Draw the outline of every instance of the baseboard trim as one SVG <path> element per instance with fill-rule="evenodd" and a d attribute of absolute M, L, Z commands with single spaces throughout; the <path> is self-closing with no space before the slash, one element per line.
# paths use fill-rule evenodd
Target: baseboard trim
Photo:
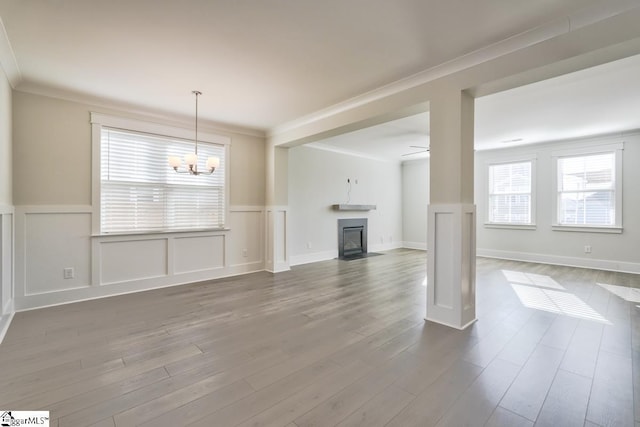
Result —
<path fill-rule="evenodd" d="M 278 267 L 280 268 L 268 269 L 263 270 L 273 274 L 281 273 L 283 272 L 290 271 L 290 267 Z"/>
<path fill-rule="evenodd" d="M 410 249 L 422 250 L 426 251 L 427 249 L 427 243 L 425 242 L 409 242 L 405 241 L 402 245 L 403 248 Z"/>
<path fill-rule="evenodd" d="M 467 323 L 461 326 L 456 325 L 446 322 L 442 321 L 438 319 L 430 318 L 429 316 L 425 316 L 425 321 L 427 321 L 435 323 L 449 327 L 460 330 L 464 330 L 465 329 L 477 321 L 477 317 Z"/>
<path fill-rule="evenodd" d="M 292 255 L 290 258 L 290 265 L 293 266 L 306 264 L 334 259 L 338 257 L 338 252 L 339 251 L 335 250 L 328 251 L 316 252 L 306 254 L 298 255 Z"/>
<path fill-rule="evenodd" d="M 22 296 L 14 299 L 15 312 L 25 311 L 73 303 L 141 292 L 164 288 L 223 279 L 241 275 L 265 271 L 262 261 L 258 262 L 236 265 L 216 270 L 209 270 L 205 272 L 191 273 L 165 277 L 144 279 L 122 282 L 93 286 L 89 286 L 46 293 Z"/>
<path fill-rule="evenodd" d="M 330 250 L 328 251 L 322 251 L 298 255 L 292 255 L 290 259 L 290 265 L 293 266 L 306 264 L 330 260 L 338 258 L 338 250 Z M 379 252 L 396 249 L 405 248 L 404 242 L 396 242 L 398 243 L 378 244 L 368 245 L 368 252 Z"/>
<path fill-rule="evenodd" d="M 634 263 L 608 260 L 583 258 L 533 253 L 517 252 L 478 248 L 476 254 L 481 257 L 504 259 L 517 261 L 541 263 L 555 265 L 602 270 L 629 273 L 640 274 L 640 263 Z"/>
<path fill-rule="evenodd" d="M 11 312 L 4 315 L 0 316 L 0 343 L 1 345 L 3 341 L 5 336 L 8 331 L 9 327 L 14 316 L 15 312 Z"/>
<path fill-rule="evenodd" d="M 399 249 L 404 247 L 403 242 L 398 241 L 398 242 L 389 243 L 377 244 L 373 244 L 368 246 L 368 252 L 378 252 L 390 250 Z"/>

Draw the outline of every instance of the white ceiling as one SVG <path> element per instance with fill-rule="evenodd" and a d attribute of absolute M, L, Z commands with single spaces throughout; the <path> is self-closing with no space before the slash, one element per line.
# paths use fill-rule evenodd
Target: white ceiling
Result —
<path fill-rule="evenodd" d="M 426 157 L 428 153 L 422 153 L 403 156 L 407 154 L 424 150 L 410 146 L 429 147 L 429 112 L 416 115 L 396 120 L 315 142 L 308 145 L 318 148 L 371 158 L 384 161 L 399 161 Z"/>
<path fill-rule="evenodd" d="M 640 129 L 640 56 L 634 56 L 595 67 L 476 99 L 475 106 L 475 148 L 479 150 L 582 137 L 586 136 Z M 406 156 L 402 155 L 418 150 L 409 147 L 413 145 L 423 146 L 429 143 L 429 113 L 423 113 L 313 143 L 312 146 L 383 160 L 403 161 L 426 157 L 426 153 Z"/>
<path fill-rule="evenodd" d="M 608 4 L 606 0 L 484 0 L 480 1 L 370 0 L 334 0 L 314 1 L 284 0 L 194 0 L 187 2 L 164 0 L 1 0 L 0 14 L 10 45 L 0 46 L 0 53 L 4 52 L 3 65 L 16 89 L 68 97 L 88 97 L 148 110 L 189 116 L 193 113 L 192 89 L 201 90 L 200 115 L 205 119 L 265 130 L 343 101 L 591 6 Z"/>

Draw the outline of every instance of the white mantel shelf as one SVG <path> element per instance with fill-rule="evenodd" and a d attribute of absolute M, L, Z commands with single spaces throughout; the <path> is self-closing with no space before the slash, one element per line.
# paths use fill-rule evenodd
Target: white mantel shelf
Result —
<path fill-rule="evenodd" d="M 334 210 L 343 211 L 365 211 L 376 210 L 376 205 L 367 205 L 347 204 L 334 204 L 332 206 Z"/>

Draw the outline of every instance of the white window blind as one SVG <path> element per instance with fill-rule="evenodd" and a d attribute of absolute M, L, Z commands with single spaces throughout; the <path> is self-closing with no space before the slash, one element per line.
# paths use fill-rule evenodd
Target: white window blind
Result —
<path fill-rule="evenodd" d="M 177 174 L 168 164 L 168 155 L 183 156 L 194 151 L 193 141 L 102 127 L 100 148 L 101 176 L 101 233 L 148 231 L 164 231 L 213 228 L 223 228 L 225 221 L 225 171 L 226 165 L 225 146 L 199 142 L 198 151 L 201 167 L 208 156 L 220 157 L 220 164 L 211 176 L 194 176 L 187 174 Z"/>
<path fill-rule="evenodd" d="M 489 209 L 488 222 L 499 224 L 532 224 L 532 161 L 524 162 L 493 164 L 489 165 Z"/>
<path fill-rule="evenodd" d="M 615 169 L 616 163 L 615 152 L 579 156 L 558 158 L 558 225 L 565 225 L 616 226 L 616 173 Z"/>

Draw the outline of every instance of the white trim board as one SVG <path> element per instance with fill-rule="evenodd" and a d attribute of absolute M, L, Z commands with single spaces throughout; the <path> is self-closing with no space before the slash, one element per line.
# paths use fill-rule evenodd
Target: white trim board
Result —
<path fill-rule="evenodd" d="M 0 344 L 2 343 L 12 321 L 15 313 L 13 310 L 5 315 L 0 316 Z"/>
<path fill-rule="evenodd" d="M 372 244 L 368 245 L 368 252 L 377 252 L 386 251 L 390 250 L 403 248 L 403 242 L 399 241 L 397 242 L 378 244 Z"/>
<path fill-rule="evenodd" d="M 426 251 L 427 249 L 427 243 L 425 242 L 415 242 L 406 241 L 402 242 L 402 248 L 419 250 L 423 250 Z"/>
<path fill-rule="evenodd" d="M 9 214 L 14 214 L 15 210 L 14 206 L 10 205 L 8 205 L 0 204 L 0 215 Z"/>
<path fill-rule="evenodd" d="M 19 86 L 23 79 L 19 66 L 16 59 L 14 51 L 7 34 L 4 24 L 0 17 L 0 66 L 4 71 L 7 78 L 12 88 L 15 89 Z"/>
<path fill-rule="evenodd" d="M 629 273 L 640 274 L 640 263 L 625 262 L 612 260 L 592 259 L 543 254 L 505 251 L 477 248 L 477 256 L 481 257 L 502 259 L 526 262 L 530 262 L 583 268 Z"/>
<path fill-rule="evenodd" d="M 333 250 L 321 251 L 297 255 L 292 255 L 290 258 L 290 265 L 293 266 L 337 259 L 339 254 L 337 249 Z M 368 252 L 381 252 L 396 249 L 405 248 L 404 242 L 372 245 L 368 245 Z"/>
<path fill-rule="evenodd" d="M 338 249 L 334 250 L 324 251 L 304 254 L 298 255 L 292 255 L 290 258 L 290 266 L 294 266 L 312 263 L 330 260 L 334 259 L 338 257 Z"/>

